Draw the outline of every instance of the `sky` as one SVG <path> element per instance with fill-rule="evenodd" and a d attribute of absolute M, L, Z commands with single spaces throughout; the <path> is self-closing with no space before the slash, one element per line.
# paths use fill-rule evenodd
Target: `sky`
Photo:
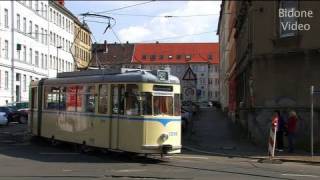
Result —
<path fill-rule="evenodd" d="M 85 20 L 93 34 L 93 42 L 103 43 L 105 39 L 109 43 L 118 42 L 124 43 L 127 41 L 130 43 L 153 42 L 159 41 L 160 42 L 218 42 L 218 37 L 216 34 L 218 23 L 221 1 L 65 1 L 65 6 L 81 20 Z M 108 20 L 103 18 L 89 17 L 84 17 L 80 15 L 83 13 L 97 13 L 114 18 L 110 22 L 112 29 L 108 28 L 104 34 L 104 32 L 108 24 Z"/>

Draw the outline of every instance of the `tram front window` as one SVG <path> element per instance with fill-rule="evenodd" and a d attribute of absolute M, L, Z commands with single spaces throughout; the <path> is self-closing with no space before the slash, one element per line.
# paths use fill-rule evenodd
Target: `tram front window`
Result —
<path fill-rule="evenodd" d="M 173 98 L 170 96 L 154 96 L 153 99 L 153 111 L 155 116 L 160 115 L 172 116 L 173 114 Z"/>

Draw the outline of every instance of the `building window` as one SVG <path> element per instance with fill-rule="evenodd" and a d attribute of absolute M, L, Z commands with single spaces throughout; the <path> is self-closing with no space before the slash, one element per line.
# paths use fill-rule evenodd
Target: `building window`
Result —
<path fill-rule="evenodd" d="M 32 21 L 29 21 L 29 31 L 31 38 L 33 35 L 32 36 L 33 33 L 32 29 L 33 27 Z"/>
<path fill-rule="evenodd" d="M 215 82 L 216 87 L 219 83 L 219 81 L 216 77 Z"/>
<path fill-rule="evenodd" d="M 291 27 L 289 30 L 288 26 L 291 24 L 297 23 L 298 19 L 298 18 L 293 16 L 287 17 L 280 17 L 280 10 L 279 13 L 279 34 L 280 38 L 295 36 L 297 35 L 297 30 L 293 30 Z M 298 9 L 298 1 L 294 1 L 280 0 L 279 3 L 279 10 L 282 9 L 288 10 L 286 11 L 292 10 L 294 11 Z"/>
<path fill-rule="evenodd" d="M 45 15 L 46 20 L 47 18 L 47 13 L 48 15 L 47 9 L 47 5 L 45 5 L 44 13 Z"/>
<path fill-rule="evenodd" d="M 20 31 L 20 14 L 17 14 L 17 15 L 16 19 L 17 17 L 16 22 L 17 23 L 16 26 L 17 30 Z"/>
<path fill-rule="evenodd" d="M 187 60 L 191 60 L 191 55 L 186 55 L 185 58 Z"/>
<path fill-rule="evenodd" d="M 45 44 L 44 43 L 44 30 L 45 29 L 41 28 L 41 35 L 40 33 L 41 37 L 41 43 Z"/>
<path fill-rule="evenodd" d="M 16 81 L 20 81 L 20 74 L 18 73 L 16 73 Z"/>
<path fill-rule="evenodd" d="M 52 22 L 52 15 L 53 17 L 52 12 L 52 8 L 50 8 L 50 16 L 49 14 L 50 18 L 50 22 Z"/>
<path fill-rule="evenodd" d="M 38 67 L 39 67 L 39 52 L 37 51 L 35 51 L 35 66 Z"/>
<path fill-rule="evenodd" d="M 218 98 L 218 91 L 215 91 L 215 98 Z"/>
<path fill-rule="evenodd" d="M 8 89 L 9 80 L 9 76 L 8 71 L 5 71 L 5 89 Z"/>
<path fill-rule="evenodd" d="M 45 39 L 45 43 L 47 46 L 48 42 L 48 37 L 47 30 L 45 30 L 44 35 L 43 35 Z"/>
<path fill-rule="evenodd" d="M 26 75 L 23 75 L 23 91 L 26 92 L 27 87 L 26 89 L 27 84 L 26 80 L 27 82 L 26 77 Z"/>
<path fill-rule="evenodd" d="M 37 12 L 38 14 L 39 12 L 39 4 L 38 0 L 36 0 L 35 3 L 35 9 Z"/>
<path fill-rule="evenodd" d="M 49 60 L 49 68 L 50 68 L 54 67 L 52 66 L 53 64 L 52 59 L 52 55 L 50 55 Z"/>
<path fill-rule="evenodd" d="M 176 59 L 179 59 L 177 60 L 181 59 L 181 55 L 176 55 Z"/>
<path fill-rule="evenodd" d="M 212 84 L 212 78 L 209 78 L 208 80 L 208 84 Z"/>
<path fill-rule="evenodd" d="M 39 40 L 39 26 L 37 25 L 35 25 L 35 36 L 36 40 Z"/>
<path fill-rule="evenodd" d="M 151 55 L 150 58 L 151 60 L 155 60 L 156 59 L 156 55 Z"/>
<path fill-rule="evenodd" d="M 33 52 L 31 47 L 29 50 L 29 63 L 32 64 L 33 63 L 32 60 L 32 54 Z"/>
<path fill-rule="evenodd" d="M 20 60 L 20 50 L 17 50 L 17 59 Z"/>
<path fill-rule="evenodd" d="M 5 48 L 4 46 L 5 56 L 4 56 L 7 60 L 9 57 L 8 56 L 9 52 L 8 51 L 9 45 L 8 44 L 8 40 L 5 40 Z"/>
<path fill-rule="evenodd" d="M 26 27 L 26 18 L 23 18 L 23 31 L 25 34 L 27 30 Z"/>
<path fill-rule="evenodd" d="M 41 68 L 44 69 L 44 55 L 45 54 L 41 53 Z"/>
<path fill-rule="evenodd" d="M 44 6 L 42 1 L 41 4 L 41 15 L 44 16 Z"/>
<path fill-rule="evenodd" d="M 8 20 L 9 22 L 8 15 L 8 9 L 4 9 L 4 25 L 6 28 L 9 27 L 8 22 L 9 24 Z"/>
<path fill-rule="evenodd" d="M 45 55 L 44 60 L 44 68 L 47 69 L 48 65 L 47 67 L 48 63 L 47 55 Z"/>
<path fill-rule="evenodd" d="M 172 59 L 173 57 L 174 56 L 170 55 L 169 54 L 168 59 Z"/>
<path fill-rule="evenodd" d="M 26 62 L 26 46 L 23 46 L 23 61 Z"/>

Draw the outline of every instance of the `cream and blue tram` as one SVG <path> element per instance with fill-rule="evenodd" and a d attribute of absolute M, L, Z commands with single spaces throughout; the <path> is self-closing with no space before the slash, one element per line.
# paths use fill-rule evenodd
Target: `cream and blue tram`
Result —
<path fill-rule="evenodd" d="M 170 75 L 169 71 L 163 70 L 153 70 L 155 71 L 129 69 L 109 70 L 93 70 L 74 72 L 59 73 L 57 78 L 49 79 L 42 79 L 31 84 L 30 99 L 30 115 L 29 128 L 32 135 L 47 138 L 54 140 L 69 142 L 94 147 L 131 152 L 149 154 L 181 153 L 181 125 L 180 102 L 180 86 L 178 77 Z"/>

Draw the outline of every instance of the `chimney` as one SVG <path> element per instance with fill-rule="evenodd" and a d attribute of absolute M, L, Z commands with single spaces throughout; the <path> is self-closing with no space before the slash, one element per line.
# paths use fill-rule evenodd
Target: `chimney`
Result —
<path fill-rule="evenodd" d="M 61 4 L 59 5 L 64 6 L 65 3 L 64 0 L 57 0 L 58 4 Z"/>
<path fill-rule="evenodd" d="M 159 41 L 156 41 L 156 44 L 159 44 Z"/>
<path fill-rule="evenodd" d="M 129 44 L 129 41 L 126 41 L 126 44 Z"/>
<path fill-rule="evenodd" d="M 104 49 L 105 47 L 104 53 L 108 53 L 107 41 L 105 39 L 104 44 Z"/>

